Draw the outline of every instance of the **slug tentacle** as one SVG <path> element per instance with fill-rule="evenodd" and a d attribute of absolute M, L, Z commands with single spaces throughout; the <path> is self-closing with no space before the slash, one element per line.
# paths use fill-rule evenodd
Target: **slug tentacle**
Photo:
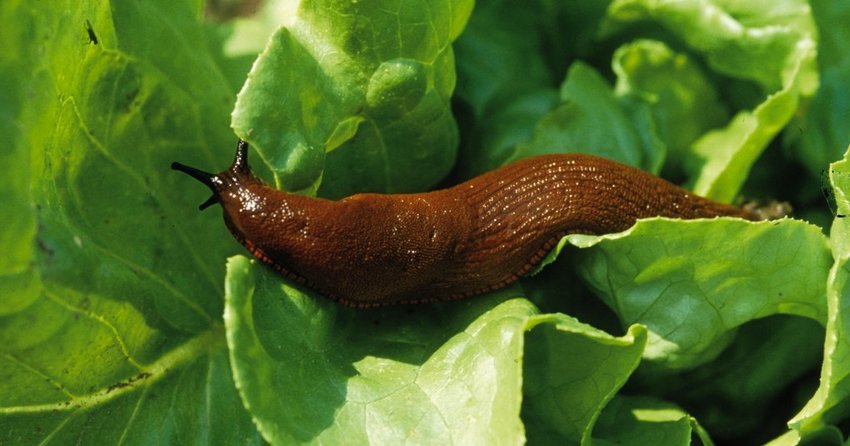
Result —
<path fill-rule="evenodd" d="M 249 146 L 247 142 L 240 139 L 237 144 L 237 150 L 233 162 L 229 169 L 234 175 L 252 177 L 253 175 L 250 170 L 248 162 L 248 150 Z"/>
<path fill-rule="evenodd" d="M 219 182 L 216 175 L 189 166 L 176 162 L 172 162 L 171 168 L 185 173 L 191 176 L 209 188 L 213 193 L 208 199 L 199 206 L 199 210 L 203 210 L 212 205 L 220 202 L 218 195 L 216 184 Z"/>
<path fill-rule="evenodd" d="M 171 168 L 186 173 L 209 187 L 213 194 L 200 208 L 220 203 L 227 229 L 258 259 L 280 273 L 346 305 L 362 308 L 401 303 L 417 303 L 462 298 L 504 287 L 530 271 L 567 234 L 602 234 L 626 230 L 641 218 L 660 216 L 689 219 L 730 216 L 759 221 L 767 215 L 703 198 L 646 172 L 609 160 L 589 155 L 546 155 L 518 161 L 448 189 L 418 194 L 359 194 L 336 201 L 298 195 L 268 187 L 252 174 L 248 164 L 248 144 L 240 139 L 232 165 L 222 173 L 212 174 L 174 162 Z"/>
<path fill-rule="evenodd" d="M 215 191 L 214 182 L 215 175 L 183 164 L 178 162 L 174 162 L 170 165 L 173 170 L 177 170 L 186 173 L 210 188 L 211 190 Z"/>
<path fill-rule="evenodd" d="M 226 188 L 234 183 L 240 183 L 247 180 L 255 182 L 259 181 L 253 175 L 248 164 L 248 143 L 240 139 L 237 144 L 237 151 L 231 166 L 225 171 L 218 174 L 214 174 L 177 162 L 171 164 L 172 169 L 186 173 L 208 187 L 212 192 L 212 196 L 200 205 L 198 209 L 203 210 L 214 204 L 221 203 L 221 194 Z"/>

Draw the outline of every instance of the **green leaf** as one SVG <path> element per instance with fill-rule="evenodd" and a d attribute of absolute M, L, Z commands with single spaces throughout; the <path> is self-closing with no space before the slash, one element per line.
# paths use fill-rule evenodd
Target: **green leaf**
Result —
<path fill-rule="evenodd" d="M 803 437 L 827 425 L 834 424 L 848 417 L 847 406 L 850 402 L 850 350 L 850 311 L 848 307 L 850 288 L 848 281 L 850 277 L 850 222 L 844 217 L 850 210 L 850 162 L 847 151 L 843 159 L 830 165 L 829 174 L 839 215 L 834 219 L 830 234 L 830 244 L 835 261 L 830 271 L 826 291 L 828 313 L 826 328 L 828 335 L 825 342 L 820 384 L 815 394 L 800 412 L 790 423 Z"/>
<path fill-rule="evenodd" d="M 745 323 L 738 329 L 733 342 L 715 359 L 698 367 L 678 373 L 658 373 L 650 367 L 639 368 L 629 382 L 629 394 L 641 394 L 674 401 L 687 409 L 718 442 L 728 444 L 751 440 L 755 443 L 760 443 L 787 429 L 787 421 L 802 407 L 812 391 L 811 377 L 822 360 L 821 347 L 824 341 L 824 326 L 810 319 L 786 315 L 777 315 Z"/>
<path fill-rule="evenodd" d="M 421 309 L 402 307 L 362 311 L 345 309 L 326 299 L 281 283 L 277 275 L 265 268 L 254 266 L 245 257 L 233 257 L 228 261 L 226 327 L 237 386 L 265 438 L 272 443 L 397 443 L 401 442 L 455 444 L 475 442 L 518 444 L 525 439 L 520 414 L 523 331 L 526 319 L 537 312 L 525 299 L 504 300 L 513 294 L 508 290 L 495 296 Z"/>
<path fill-rule="evenodd" d="M 548 153 L 578 152 L 594 154 L 635 166 L 656 167 L 659 163 L 646 155 L 651 154 L 658 156 L 657 147 L 645 147 L 643 139 L 624 108 L 619 102 L 608 84 L 590 67 L 581 63 L 576 63 L 571 66 L 561 90 L 561 99 L 563 103 L 542 118 L 529 142 L 519 145 L 512 158 L 516 159 Z"/>
<path fill-rule="evenodd" d="M 845 89 L 850 81 L 850 31 L 845 25 L 850 19 L 850 3 L 831 0 L 811 0 L 811 5 L 813 17 L 818 26 L 819 36 L 817 62 L 821 72 L 820 87 L 811 102 L 790 126 L 791 131 L 785 132 L 785 143 L 792 148 L 796 155 L 814 177 L 818 179 L 826 164 L 842 157 L 844 151 L 850 142 L 850 128 L 846 124 L 846 118 L 850 113 L 850 99 Z"/>
<path fill-rule="evenodd" d="M 5 382 L 16 382 L 17 386 L 7 386 L 2 394 L 3 405 L 0 409 L 0 441 L 4 444 L 118 444 L 124 442 L 140 444 L 263 444 L 261 439 L 246 415 L 231 379 L 221 328 L 210 330 L 161 355 L 154 363 L 139 364 L 136 357 L 139 339 L 131 339 L 119 331 L 125 328 L 98 318 L 97 312 L 69 306 L 58 299 L 54 302 L 29 309 L 27 316 L 39 315 L 39 326 L 27 328 L 43 330 L 49 319 L 60 321 L 55 333 L 15 352 L 4 354 L 2 371 Z M 127 318 L 129 328 L 139 330 L 140 321 Z M 83 354 L 75 345 L 86 341 L 88 350 Z M 57 364 L 51 357 L 62 357 L 67 362 Z M 89 340 L 91 335 L 99 336 L 96 343 Z"/>
<path fill-rule="evenodd" d="M 456 173 L 462 178 L 469 178 L 501 166 L 511 158 L 517 150 L 517 146 L 527 142 L 533 137 L 536 124 L 559 103 L 557 90 L 542 89 L 517 98 L 512 98 L 504 103 L 491 103 L 496 110 L 488 111 L 488 115 L 482 119 L 479 126 L 468 131 L 471 135 L 458 160 Z"/>
<path fill-rule="evenodd" d="M 466 302 L 450 303 L 414 311 L 402 307 L 363 311 L 342 308 L 324 298 L 280 283 L 277 276 L 242 257 L 233 257 L 228 264 L 226 326 L 237 385 L 265 438 L 272 443 L 321 443 L 344 441 L 383 443 L 412 442 L 466 443 L 483 441 L 502 444 L 520 444 L 525 438 L 520 409 L 531 439 L 554 438 L 576 444 L 587 439 L 599 412 L 636 367 L 646 339 L 644 328 L 635 325 L 624 338 L 615 338 L 564 315 L 537 315 L 537 309 L 525 299 L 505 299 L 516 294 L 510 290 Z"/>
<path fill-rule="evenodd" d="M 0 219 L 3 223 L 0 229 L 0 244 L 3 254 L 0 258 L 0 296 L 12 296 L 0 300 L 0 316 L 17 311 L 37 299 L 40 286 L 39 272 L 33 265 L 35 254 L 33 247 L 36 238 L 37 224 L 30 191 L 29 152 L 22 142 L 27 136 L 18 121 L 26 100 L 25 90 L 19 87 L 25 82 L 25 75 L 20 65 L 33 63 L 29 60 L 23 61 L 11 60 L 8 56 L 0 58 L 0 134 L 4 140 L 4 150 L 0 150 L 0 167 L 4 168 L 0 178 Z M 26 36 L 20 27 L 0 27 L 0 40 L 10 47 L 25 46 Z M 0 20 L 10 15 L 11 5 L 0 9 Z"/>
<path fill-rule="evenodd" d="M 693 150 L 696 157 L 702 159 L 699 176 L 693 186 L 694 193 L 724 201 L 730 201 L 736 196 L 752 165 L 770 141 L 791 118 L 798 105 L 799 97 L 795 88 L 788 88 L 775 93 L 751 112 L 745 111 L 737 113 L 724 129 L 708 132 L 694 144 Z"/>
<path fill-rule="evenodd" d="M 784 0 L 780 2 L 717 2 L 710 0 L 699 0 L 684 2 L 655 2 L 644 0 L 617 0 L 611 6 L 605 32 L 611 35 L 629 24 L 644 20 L 656 22 L 706 59 L 708 65 L 719 73 L 742 81 L 755 82 L 765 95 L 753 109 L 739 111 L 724 128 L 709 132 L 694 143 L 688 167 L 696 177 L 693 189 L 696 193 L 723 201 L 732 200 L 744 182 L 752 165 L 770 141 L 792 118 L 801 98 L 812 96 L 818 85 L 814 25 L 807 2 L 800 0 Z"/>
<path fill-rule="evenodd" d="M 798 75 L 799 65 L 813 49 L 814 25 L 806 2 L 799 0 L 733 2 L 725 1 L 697 0 L 678 2 L 654 2 L 646 0 L 615 0 L 610 7 L 605 32 L 611 33 L 625 24 L 643 20 L 651 20 L 666 28 L 695 50 L 705 55 L 708 65 L 719 72 L 755 82 L 767 91 L 774 91 L 784 88 Z M 811 94 L 818 85 L 814 72 L 805 72 L 805 91 Z M 814 70 L 814 66 L 808 65 L 805 69 Z"/>
<path fill-rule="evenodd" d="M 620 47 L 614 54 L 613 69 L 617 76 L 616 92 L 618 96 L 632 99 L 645 103 L 655 125 L 658 136 L 667 149 L 668 166 L 675 169 L 683 163 L 690 145 L 709 129 L 720 126 L 729 119 L 728 113 L 715 88 L 698 64 L 685 53 L 674 51 L 661 41 L 640 39 Z"/>
<path fill-rule="evenodd" d="M 614 399 L 603 412 L 598 423 L 593 440 L 593 445 L 646 445 L 650 444 L 667 445 L 690 445 L 695 434 L 703 445 L 712 445 L 711 440 L 695 419 L 674 404 L 646 397 L 625 397 L 621 396 Z"/>
<path fill-rule="evenodd" d="M 234 258 L 226 283 L 224 258 L 242 251 L 225 229 L 218 210 L 196 211 L 207 194 L 196 182 L 167 168 L 173 160 L 217 172 L 231 159 L 235 140 L 229 122 L 259 147 L 262 160 L 253 164 L 288 188 L 336 197 L 355 190 L 428 189 L 452 168 L 458 180 L 501 164 L 520 147 L 542 152 L 591 147 L 647 169 L 683 180 L 686 166 L 699 191 L 724 199 L 745 193 L 793 201 L 798 218 L 828 211 L 824 203 L 799 200 L 820 194 L 818 182 L 797 178 L 801 164 L 815 174 L 845 146 L 846 11 L 841 0 L 731 2 L 723 0 L 576 2 L 478 0 L 449 1 L 367 2 L 270 0 L 260 14 L 235 21 L 202 23 L 208 7 L 202 0 L 144 0 L 30 2 L 7 0 L 0 5 L 0 132 L 5 145 L 0 158 L 0 444 L 259 444 L 265 441 L 329 443 L 535 443 L 707 443 L 753 444 L 843 444 L 849 415 L 843 286 L 846 224 L 837 217 L 828 244 L 815 226 L 792 220 L 754 224 L 730 220 L 691 222 L 645 221 L 626 233 L 599 237 L 589 249 L 572 249 L 544 272 L 500 293 L 436 305 L 353 311 L 294 287 L 242 258 Z M 843 161 L 832 172 L 840 215 L 847 215 L 848 169 Z M 756 171 L 751 164 L 783 128 L 788 153 L 767 152 Z M 458 139 L 463 143 L 459 166 L 452 167 Z M 808 399 L 808 403 L 787 429 L 785 422 Z M 823 90 L 809 102 L 819 81 Z"/>
<path fill-rule="evenodd" d="M 532 137 L 535 124 L 557 104 L 557 83 L 563 79 L 566 68 L 572 61 L 601 55 L 596 37 L 598 28 L 605 15 L 609 1 L 579 1 L 561 2 L 545 0 L 529 0 L 521 2 L 494 0 L 479 0 L 464 32 L 456 41 L 458 76 L 457 100 L 468 108 L 469 117 L 462 114 L 467 109 L 460 108 L 460 123 L 465 134 L 456 170 L 460 177 L 468 178 L 500 166 L 513 155 L 516 145 L 529 141 Z"/>
<path fill-rule="evenodd" d="M 459 154 L 457 170 L 466 179 L 502 165 L 513 153 L 516 145 L 529 139 L 536 122 L 557 103 L 557 92 L 543 50 L 547 42 L 558 42 L 557 36 L 546 40 L 544 29 L 556 30 L 559 24 L 554 10 L 560 5 L 543 1 L 512 2 L 483 0 L 478 2 L 466 28 L 456 43 L 458 87 L 455 99 L 468 107 L 469 118 L 460 120 L 461 129 L 471 136 L 462 140 L 463 146 Z M 553 20 L 546 26 L 540 27 L 542 9 L 549 13 L 542 16 Z"/>
<path fill-rule="evenodd" d="M 530 330 L 526 338 L 523 392 L 525 398 L 522 413 L 530 442 L 540 444 L 589 444 L 591 431 L 603 408 L 625 382 L 640 362 L 641 354 L 646 344 L 646 330 L 640 325 L 633 325 L 623 337 L 616 338 L 567 316 L 556 314 L 533 316 L 528 323 Z"/>
<path fill-rule="evenodd" d="M 167 169 L 174 159 L 209 166 L 229 155 L 234 138 L 227 129 L 227 114 L 235 95 L 207 47 L 209 37 L 199 20 L 198 1 L 145 1 L 30 3 L 11 0 L 0 5 L 0 29 L 16 49 L 0 54 L 0 82 L 13 88 L 1 106 L 4 136 L 10 136 L 0 188 L 13 213 L 0 229 L 3 257 L 0 263 L 3 298 L 0 310 L 0 371 L 4 384 L 0 393 L 0 444 L 135 443 L 258 443 L 262 441 L 233 389 L 221 322 L 223 265 L 208 262 L 234 248 L 214 215 L 197 213 L 193 185 Z"/>
<path fill-rule="evenodd" d="M 683 368 L 692 367 L 715 357 L 728 343 L 733 329 L 748 321 L 774 314 L 794 314 L 823 322 L 826 317 L 824 281 L 830 264 L 830 258 L 825 239 L 818 228 L 801 221 L 787 219 L 774 222 L 752 223 L 730 218 L 683 221 L 658 218 L 639 221 L 633 228 L 622 233 L 596 237 L 576 235 L 565 238 L 574 246 L 594 248 L 579 252 L 579 269 L 584 278 L 626 326 L 636 323 L 648 326 L 649 342 L 644 357 L 666 368 Z"/>
<path fill-rule="evenodd" d="M 448 173 L 455 156 L 458 135 L 455 122 L 449 111 L 449 101 L 455 82 L 451 43 L 462 30 L 472 7 L 472 2 L 422 1 L 376 3 L 323 0 L 301 3 L 293 23 L 278 30 L 256 62 L 239 96 L 233 113 L 232 126 L 241 137 L 251 142 L 271 169 L 278 184 L 291 191 L 313 191 L 321 184 L 321 196 L 340 197 L 362 190 L 394 192 L 418 190 L 429 187 Z"/>
<path fill-rule="evenodd" d="M 222 44 L 222 51 L 229 57 L 240 57 L 244 55 L 250 55 L 252 60 L 263 51 L 270 38 L 282 24 L 287 24 L 294 21 L 300 0 L 270 0 L 262 4 L 257 12 L 252 15 L 236 17 L 224 26 L 233 27 Z"/>

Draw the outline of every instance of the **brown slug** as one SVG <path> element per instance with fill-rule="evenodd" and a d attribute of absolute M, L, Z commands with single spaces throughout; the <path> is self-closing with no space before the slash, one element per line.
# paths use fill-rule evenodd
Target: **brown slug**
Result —
<path fill-rule="evenodd" d="M 298 281 L 339 302 L 356 308 L 398 303 L 415 303 L 462 298 L 501 288 L 530 271 L 564 235 L 617 233 L 630 227 L 640 218 L 659 216 L 689 219 L 731 215 L 755 221 L 764 218 L 750 209 L 743 209 L 702 198 L 655 176 L 614 161 L 583 154 L 546 155 L 520 160 L 447 189 L 415 194 L 358 194 L 336 201 L 287 193 L 263 184 L 249 169 L 247 158 L 248 144 L 240 139 L 232 166 L 220 174 L 211 174 L 176 162 L 170 167 L 188 174 L 208 186 L 214 193 L 199 209 L 220 202 L 227 228 L 255 257 L 289 278 Z"/>

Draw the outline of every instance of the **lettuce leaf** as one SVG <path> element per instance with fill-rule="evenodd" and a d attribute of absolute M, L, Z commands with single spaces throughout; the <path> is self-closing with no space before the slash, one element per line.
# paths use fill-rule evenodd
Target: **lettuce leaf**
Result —
<path fill-rule="evenodd" d="M 624 233 L 594 237 L 577 235 L 567 237 L 570 243 L 585 248 L 592 246 L 596 248 L 579 254 L 578 265 L 582 276 L 625 325 L 639 323 L 647 326 L 650 334 L 645 358 L 669 368 L 688 368 L 713 358 L 730 339 L 731 331 L 745 322 L 775 314 L 792 314 L 824 322 L 828 313 L 824 303 L 825 285 L 823 280 L 832 262 L 825 238 L 816 226 L 790 219 L 755 224 L 735 219 L 722 219 L 685 221 L 662 219 L 643 220 Z M 732 239 L 738 239 L 734 245 L 727 242 Z"/>
<path fill-rule="evenodd" d="M 849 51 L 850 33 L 845 25 L 850 18 L 850 6 L 845 2 L 825 0 L 812 0 L 811 5 L 813 18 L 818 25 L 818 41 L 817 62 L 821 73 L 819 90 L 810 103 L 806 104 L 807 112 L 798 115 L 792 125 L 799 131 L 787 132 L 784 139 L 787 147 L 809 171 L 814 178 L 818 178 L 827 164 L 840 158 L 850 142 L 850 129 L 846 124 L 846 117 L 850 111 L 850 100 L 842 89 L 850 80 L 850 61 L 846 58 Z"/>
<path fill-rule="evenodd" d="M 849 431 L 846 273 L 849 170 L 847 158 L 829 167 L 829 182 L 810 181 L 845 149 L 846 60 L 850 60 L 844 24 L 848 10 L 840 0 L 734 2 L 722 0 L 574 2 L 270 0 L 258 14 L 233 20 L 207 14 L 201 0 L 137 0 L 36 3 L 10 0 L 0 5 L 0 132 L 6 145 L 0 160 L 0 440 L 2 444 L 135 443 L 154 444 L 433 443 L 680 444 L 844 444 Z M 215 211 L 196 212 L 206 191 L 167 168 L 173 160 L 216 172 L 228 163 L 237 135 L 251 141 L 259 154 L 252 166 L 283 189 L 337 198 L 355 191 L 414 191 L 464 179 L 513 159 L 541 153 L 584 151 L 608 156 L 657 173 L 725 202 L 744 194 L 793 200 L 797 217 L 770 222 L 645 220 L 620 234 L 566 237 L 536 274 L 505 290 L 458 302 L 358 311 L 340 307 L 244 258 Z M 820 189 L 834 200 L 836 214 L 828 231 L 805 217 L 827 213 Z"/>
<path fill-rule="evenodd" d="M 593 444 L 610 445 L 680 444 L 689 444 L 693 436 L 697 436 L 703 445 L 709 445 L 713 444 L 705 431 L 696 420 L 674 404 L 646 397 L 618 397 L 607 406 L 600 419 L 598 429 L 598 436 L 593 439 Z"/>
<path fill-rule="evenodd" d="M 181 192 L 184 185 L 172 176 L 160 174 L 178 157 L 189 162 L 212 163 L 228 155 L 223 143 L 231 140 L 226 117 L 236 95 L 216 65 L 196 3 L 163 1 L 38 4 L 14 1 L 0 5 L 4 42 L 17 45 L 17 51 L 3 52 L 0 62 L 4 85 L 10 85 L 10 101 L 3 104 L 3 129 L 12 150 L 3 152 L 3 212 L 10 225 L 3 225 L 3 297 L 0 301 L 0 370 L 4 384 L 0 393 L 0 444 L 69 443 L 263 443 L 233 386 L 222 325 L 223 265 L 203 260 L 221 256 L 235 248 L 208 216 L 183 211 L 197 200 Z"/>
<path fill-rule="evenodd" d="M 850 314 L 848 314 L 848 292 L 850 292 L 848 262 L 850 258 L 850 242 L 847 237 L 850 232 L 850 226 L 844 215 L 850 211 L 850 162 L 847 151 L 843 159 L 830 165 L 829 174 L 835 197 L 838 213 L 830 230 L 830 243 L 835 261 L 830 271 L 826 291 L 828 310 L 826 329 L 828 334 L 824 348 L 824 359 L 819 386 L 815 394 L 801 411 L 790 423 L 792 427 L 804 434 L 815 431 L 827 425 L 837 423 L 846 417 L 847 413 L 845 407 L 850 401 L 850 389 L 846 386 L 850 377 L 850 366 L 847 358 L 850 351 L 850 340 L 847 333 L 850 328 Z"/>
<path fill-rule="evenodd" d="M 454 159 L 458 137 L 455 122 L 449 111 L 449 101 L 455 85 L 452 42 L 461 33 L 472 7 L 472 1 L 436 2 L 402 2 L 386 7 L 370 2 L 328 1 L 301 2 L 292 24 L 278 29 L 256 61 L 238 98 L 233 114 L 232 125 L 238 135 L 251 143 L 271 169 L 279 186 L 292 191 L 320 189 L 322 196 L 339 197 L 360 191 L 405 192 L 431 187 L 448 172 Z"/>
<path fill-rule="evenodd" d="M 240 256 L 229 259 L 225 320 L 237 387 L 265 438 L 274 443 L 388 443 L 403 442 L 448 443 L 493 442 L 520 443 L 526 438 L 519 407 L 525 420 L 536 421 L 527 425 L 529 439 L 566 438 L 577 444 L 588 437 L 598 413 L 637 365 L 646 339 L 644 328 L 634 325 L 623 338 L 615 338 L 564 315 L 540 315 L 536 307 L 510 289 L 470 303 L 449 303 L 414 312 L 404 307 L 351 312 L 313 294 L 281 283 L 275 274 Z M 602 378 L 594 376 L 599 368 L 608 370 Z"/>

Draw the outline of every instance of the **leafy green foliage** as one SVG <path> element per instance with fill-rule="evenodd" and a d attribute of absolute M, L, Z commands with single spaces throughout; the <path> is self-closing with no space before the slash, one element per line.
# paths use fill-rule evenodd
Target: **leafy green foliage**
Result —
<path fill-rule="evenodd" d="M 823 280 L 832 262 L 825 238 L 817 227 L 791 219 L 755 224 L 734 219 L 679 221 L 663 219 L 643 220 L 624 233 L 594 237 L 575 235 L 567 237 L 576 246 L 597 248 L 578 253 L 578 266 L 588 283 L 625 324 L 644 324 L 650 331 L 650 340 L 644 355 L 647 360 L 662 362 L 670 368 L 690 368 L 708 359 L 725 345 L 731 330 L 745 322 L 775 314 L 793 314 L 824 322 L 827 312 L 824 300 L 825 286 Z M 727 242 L 738 237 L 742 241 L 733 245 Z"/>
<path fill-rule="evenodd" d="M 509 289 L 472 302 L 449 303 L 413 312 L 407 308 L 354 312 L 341 310 L 337 305 L 280 282 L 278 276 L 240 256 L 229 259 L 225 321 L 237 385 L 265 437 L 275 443 L 392 443 L 400 441 L 449 443 L 500 442 L 515 443 L 524 440 L 524 429 L 518 417 L 524 394 L 523 413 L 538 422 L 527 427 L 530 439 L 567 438 L 576 444 L 589 437 L 596 415 L 637 365 L 646 340 L 645 329 L 635 325 L 624 338 L 615 338 L 562 314 L 541 315 L 527 299 L 510 298 L 517 292 Z M 612 372 L 596 376 L 598 369 L 608 369 Z"/>
<path fill-rule="evenodd" d="M 12 85 L 12 102 L 4 102 L 3 127 L 12 151 L 4 151 L 3 210 L 10 213 L 2 229 L 4 243 L 2 315 L 0 319 L 0 374 L 3 378 L 0 444 L 56 443 L 262 443 L 249 415 L 242 409 L 230 373 L 221 320 L 224 265 L 202 261 L 207 256 L 222 256 L 235 248 L 210 216 L 182 214 L 181 208 L 196 205 L 196 200 L 179 192 L 182 185 L 171 176 L 161 174 L 175 157 L 209 164 L 229 155 L 222 143 L 230 141 L 226 115 L 235 97 L 206 53 L 195 52 L 208 44 L 196 12 L 189 4 L 168 1 L 49 5 L 12 1 L 0 6 L 2 27 L 18 51 L 3 51 L 3 81 Z M 194 78 L 197 72 L 209 72 L 209 76 Z"/>
<path fill-rule="evenodd" d="M 845 87 L 850 80 L 850 61 L 846 57 L 850 43 L 850 30 L 844 25 L 850 18 L 850 7 L 847 3 L 828 0 L 811 0 L 812 13 L 818 24 L 818 51 L 817 62 L 821 73 L 820 80 L 820 88 L 809 106 L 810 112 L 798 116 L 793 125 L 800 129 L 796 132 L 789 132 L 785 134 L 786 145 L 792 150 L 798 152 L 801 162 L 816 176 L 823 170 L 825 165 L 839 158 L 850 143 L 850 130 L 844 118 L 850 113 L 850 99 L 845 93 Z"/>
<path fill-rule="evenodd" d="M 527 143 L 519 145 L 512 158 L 520 158 L 549 153 L 558 153 L 561 146 L 578 147 L 577 152 L 594 154 L 639 167 L 656 167 L 664 152 L 653 152 L 651 147 L 645 147 L 638 128 L 634 125 L 628 112 L 620 103 L 611 90 L 610 86 L 591 68 L 579 62 L 571 66 L 560 92 L 561 104 L 541 118 L 536 128 L 533 138 Z M 605 122 L 612 129 L 608 132 L 600 132 L 595 123 Z M 644 154 L 652 153 L 656 160 L 644 160 Z"/>
<path fill-rule="evenodd" d="M 472 0 L 453 1 L 444 0 L 424 2 L 365 2 L 316 1 L 302 2 L 291 26 L 279 30 L 259 57 L 239 95 L 233 115 L 233 127 L 242 138 L 252 143 L 272 170 L 278 183 L 286 190 L 310 190 L 320 186 L 323 196 L 339 197 L 360 191 L 403 192 L 430 187 L 449 171 L 454 157 L 458 137 L 455 122 L 449 111 L 449 102 L 455 83 L 452 42 L 461 32 L 472 7 Z"/>
<path fill-rule="evenodd" d="M 267 270 L 255 268 L 243 257 L 234 257 L 229 264 L 226 322 L 236 382 L 261 431 L 269 441 L 283 444 L 296 442 L 325 443 L 392 443 L 400 441 L 462 443 L 484 439 L 515 443 L 524 437 L 519 420 L 523 323 L 536 309 L 527 301 L 492 298 L 478 301 L 471 307 L 460 302 L 443 311 L 428 309 L 414 319 L 409 309 L 399 308 L 386 311 L 351 312 L 282 284 L 277 276 Z M 433 325 L 443 326 L 445 330 L 433 330 Z"/>
<path fill-rule="evenodd" d="M 848 365 L 850 318 L 848 307 L 850 289 L 848 263 L 850 259 L 850 244 L 848 238 L 850 228 L 847 219 L 842 216 L 850 210 L 850 202 L 847 195 L 850 190 L 850 162 L 846 153 L 844 159 L 830 165 L 830 180 L 834 190 L 838 213 L 841 217 L 836 218 L 831 229 L 830 243 L 835 262 L 830 271 L 827 283 L 827 304 L 829 312 L 826 328 L 829 335 L 826 340 L 820 386 L 815 395 L 793 421 L 792 425 L 803 431 L 813 430 L 827 424 L 835 423 L 844 418 L 844 407 L 847 403 L 848 393 L 847 383 L 850 378 L 850 365 Z"/>
<path fill-rule="evenodd" d="M 0 131 L 5 147 L 0 156 L 0 444 L 281 444 L 308 443 L 667 444 L 710 443 L 843 444 L 850 415 L 847 268 L 850 165 L 846 158 L 819 174 L 847 148 L 847 7 L 840 0 L 613 2 L 390 0 L 270 2 L 254 17 L 211 23 L 200 0 L 145 0 L 29 2 L 10 0 L 0 3 Z M 229 126 L 256 147 L 253 167 L 285 189 L 336 197 L 363 190 L 398 192 L 429 189 L 451 172 L 457 181 L 514 159 L 541 153 L 576 151 L 598 153 L 666 176 L 723 201 L 743 195 L 794 200 L 798 218 L 759 223 L 727 219 L 697 221 L 647 220 L 620 234 L 566 237 L 546 260 L 543 272 L 499 292 L 457 302 L 359 311 L 347 309 L 292 284 L 242 256 L 215 211 L 196 212 L 206 191 L 167 168 L 175 160 L 216 172 L 228 164 L 235 138 Z M 820 198 L 821 185 L 835 202 L 835 219 Z"/>
<path fill-rule="evenodd" d="M 572 444 L 583 444 L 589 441 L 593 427 L 600 411 L 622 385 L 637 365 L 646 343 L 646 330 L 641 326 L 633 324 L 622 338 L 614 338 L 608 334 L 561 314 L 550 314 L 533 317 L 526 338 L 527 345 L 524 360 L 524 396 L 523 415 L 531 442 L 539 443 L 566 442 Z"/>
<path fill-rule="evenodd" d="M 594 444 L 609 445 L 683 444 L 688 444 L 694 434 L 705 444 L 711 444 L 710 438 L 696 421 L 680 408 L 670 403 L 645 397 L 618 397 L 608 405 L 600 418 L 597 428 L 599 436 L 593 440 Z"/>

